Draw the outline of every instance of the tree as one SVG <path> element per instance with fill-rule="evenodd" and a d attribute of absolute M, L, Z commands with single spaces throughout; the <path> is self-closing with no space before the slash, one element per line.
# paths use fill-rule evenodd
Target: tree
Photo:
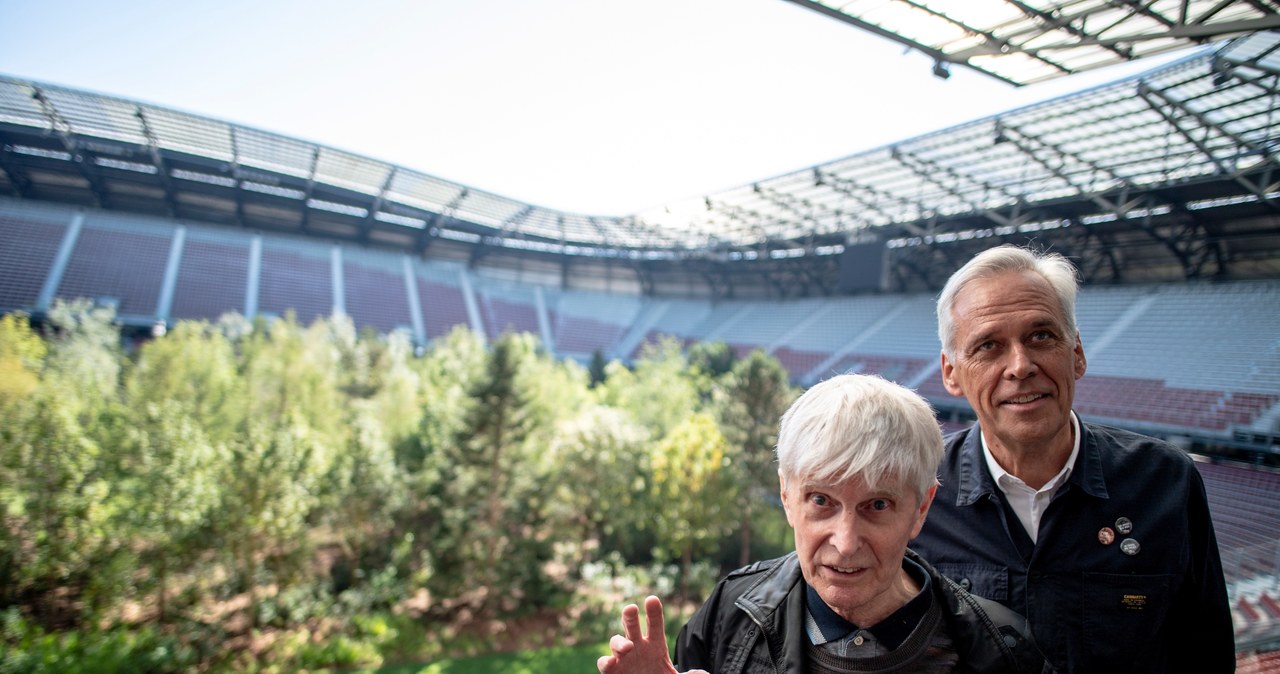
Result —
<path fill-rule="evenodd" d="M 0 315 L 0 415 L 4 415 L 10 406 L 30 396 L 36 389 L 39 383 L 39 374 L 48 350 L 46 344 L 32 329 L 26 315 L 19 313 Z"/>
<path fill-rule="evenodd" d="M 615 361 L 609 364 L 607 381 L 597 391 L 603 404 L 625 410 L 655 438 L 663 437 L 692 412 L 702 408 L 704 395 L 710 388 L 710 381 L 701 373 L 691 369 L 678 340 L 664 336 L 658 342 L 647 344 L 636 362 L 634 371 L 627 370 L 623 365 Z"/>
<path fill-rule="evenodd" d="M 117 391 L 120 362 L 117 330 L 112 326 L 113 312 L 83 303 L 56 302 L 49 315 L 49 348 L 35 388 L 9 400 L 0 438 L 0 538 L 6 552 L 0 554 L 0 597 L 28 605 L 45 625 L 79 621 L 120 595 L 128 584 L 128 533 L 119 531 L 114 475 L 110 470 L 119 410 Z M 25 332 L 10 323 L 6 338 L 9 350 L 31 367 L 38 351 Z"/>
<path fill-rule="evenodd" d="M 690 365 L 705 375 L 713 379 L 718 379 L 733 370 L 737 359 L 734 350 L 726 343 L 722 341 L 715 341 L 711 342 L 696 342 L 688 348 L 688 360 Z"/>
<path fill-rule="evenodd" d="M 719 405 L 721 425 L 729 444 L 733 449 L 735 474 L 739 482 L 740 542 L 740 567 L 750 562 L 753 517 L 769 493 L 776 493 L 778 483 L 773 451 L 776 446 L 780 418 L 796 396 L 789 384 L 787 372 L 777 360 L 757 349 L 735 365 L 729 376 L 725 377 L 720 390 Z"/>
<path fill-rule="evenodd" d="M 242 404 L 235 438 L 229 443 L 230 461 L 225 464 L 223 476 L 222 531 L 242 584 L 250 593 L 250 618 L 256 626 L 258 619 L 258 572 L 269 569 L 282 583 L 307 568 L 309 518 L 327 502 L 320 484 L 333 466 L 335 453 L 347 443 L 345 402 L 338 385 L 339 354 L 330 337 L 328 326 L 321 320 L 304 330 L 290 316 L 269 326 L 260 321 L 239 345 L 242 394 L 236 397 Z"/>
<path fill-rule="evenodd" d="M 653 446 L 650 462 L 651 468 L 650 490 L 653 500 L 652 513 L 661 550 L 666 556 L 680 558 L 682 572 L 681 595 L 687 598 L 689 577 L 693 556 L 707 551 L 724 536 L 735 519 L 734 506 L 737 499 L 734 481 L 731 477 L 726 443 L 713 417 L 706 413 L 694 413 L 681 422 L 665 437 Z"/>
<path fill-rule="evenodd" d="M 578 565 L 590 560 L 593 551 L 606 538 L 625 537 L 647 526 L 650 518 L 645 497 L 645 478 L 648 468 L 648 433 L 622 410 L 600 405 L 591 405 L 575 416 L 558 422 L 554 435 L 541 459 L 543 466 L 539 471 L 551 477 L 549 484 L 551 493 L 549 512 L 558 531 L 564 532 L 557 539 L 581 543 L 581 556 Z"/>
<path fill-rule="evenodd" d="M 604 382 L 607 378 L 607 372 L 606 370 L 607 362 L 601 351 L 597 349 L 593 351 L 588 368 L 589 376 L 589 387 L 594 388 Z"/>
<path fill-rule="evenodd" d="M 517 540 L 529 537 L 521 518 L 537 512 L 526 503 L 537 480 L 529 484 L 529 469 L 521 449 L 530 429 L 529 397 L 517 386 L 523 361 L 531 354 L 529 338 L 506 332 L 491 346 L 484 374 L 472 384 L 464 420 L 451 446 L 446 448 L 442 470 L 447 477 L 443 491 L 442 523 L 445 536 L 438 558 L 444 575 L 436 580 L 478 590 L 477 610 L 489 616 L 498 608 L 494 598 L 518 596 L 521 572 L 515 566 L 537 563 L 532 559 L 516 559 Z"/>
<path fill-rule="evenodd" d="M 128 470 L 122 473 L 121 493 L 127 496 L 131 507 L 125 511 L 133 541 L 143 546 L 146 558 L 153 568 L 159 621 L 168 620 L 168 600 L 171 569 L 180 568 L 178 563 L 190 561 L 209 548 L 201 533 L 209 529 L 211 515 L 217 511 L 221 495 L 220 471 L 224 465 L 226 447 L 213 444 L 195 418 L 175 402 L 149 404 L 131 410 L 131 424 L 127 439 L 129 450 Z"/>
<path fill-rule="evenodd" d="M 139 351 L 137 363 L 125 376 L 127 421 L 119 473 L 122 494 L 130 500 L 124 514 L 154 566 L 160 621 L 167 619 L 170 569 L 207 551 L 212 541 L 199 534 L 208 531 L 222 496 L 222 472 L 226 463 L 229 443 L 237 424 L 235 399 L 238 380 L 231 346 L 223 336 L 204 322 L 180 322 L 162 338 L 148 342 Z"/>

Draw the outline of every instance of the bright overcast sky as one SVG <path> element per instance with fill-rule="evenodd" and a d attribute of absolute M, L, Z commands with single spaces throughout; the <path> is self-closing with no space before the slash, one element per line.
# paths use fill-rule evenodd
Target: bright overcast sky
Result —
<path fill-rule="evenodd" d="M 99 92 L 255 127 L 361 154 L 532 204 L 590 215 L 628 215 L 680 199 L 720 191 L 1113 80 L 1157 65 L 1155 60 L 1019 89 L 957 67 L 948 81 L 932 76 L 930 60 L 901 46 L 783 0 L 450 0 L 332 2 L 325 0 L 119 0 L 0 0 L 0 74 Z"/>

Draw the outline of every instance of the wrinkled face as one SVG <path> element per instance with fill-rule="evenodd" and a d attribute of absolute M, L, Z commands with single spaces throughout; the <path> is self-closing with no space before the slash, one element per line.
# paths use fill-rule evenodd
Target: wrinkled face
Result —
<path fill-rule="evenodd" d="M 934 494 L 931 488 L 922 501 L 914 490 L 897 480 L 886 479 L 874 490 L 869 489 L 859 477 L 836 485 L 792 478 L 783 480 L 782 498 L 788 521 L 794 531 L 796 548 L 805 580 L 836 613 L 861 627 L 872 626 L 909 601 L 916 591 L 901 568 L 903 556 L 909 541 L 919 534 Z"/>
<path fill-rule="evenodd" d="M 1054 447 L 1071 441 L 1070 411 L 1073 399 L 1075 381 L 1084 375 L 1086 364 L 1082 346 L 1075 334 L 1068 334 L 1060 303 L 1046 280 L 1031 272 L 1011 272 L 971 282 L 960 291 L 953 308 L 955 360 L 942 353 L 942 376 L 948 392 L 968 399 L 988 440 L 1004 450 L 1017 451 Z"/>

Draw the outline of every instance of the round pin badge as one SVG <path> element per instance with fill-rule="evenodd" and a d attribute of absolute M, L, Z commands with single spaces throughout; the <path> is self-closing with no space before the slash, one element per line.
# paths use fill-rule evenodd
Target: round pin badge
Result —
<path fill-rule="evenodd" d="M 1110 527 L 1103 527 L 1098 532 L 1097 537 L 1099 542 L 1104 545 L 1109 545 L 1113 543 L 1115 539 L 1115 533 Z"/>
<path fill-rule="evenodd" d="M 1141 546 L 1139 542 L 1131 538 L 1125 538 L 1120 545 L 1121 550 L 1125 555 L 1133 556 L 1139 553 Z"/>
<path fill-rule="evenodd" d="M 1120 517 L 1115 523 L 1115 530 L 1121 535 L 1129 535 L 1133 530 L 1133 523 L 1128 517 Z"/>

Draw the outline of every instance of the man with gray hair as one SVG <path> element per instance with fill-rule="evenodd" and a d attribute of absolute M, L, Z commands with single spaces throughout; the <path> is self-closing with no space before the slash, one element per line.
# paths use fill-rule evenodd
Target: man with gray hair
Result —
<path fill-rule="evenodd" d="M 1078 283 L 1074 267 L 1059 254 L 1039 254 L 1014 246 L 1000 246 L 977 255 L 950 278 L 937 301 L 942 380 L 950 394 L 966 398 L 977 416 L 977 425 L 948 436 L 934 508 L 913 548 L 972 593 L 997 601 L 1026 616 L 1037 642 L 1058 671 L 1073 673 L 1230 672 L 1235 668 L 1233 632 L 1221 564 L 1201 477 L 1187 454 L 1160 440 L 1081 421 L 1072 409 L 1076 381 L 1085 374 L 1086 360 L 1074 313 Z"/>
<path fill-rule="evenodd" d="M 942 452 L 942 436 L 932 409 L 925 400 L 910 390 L 874 376 L 841 375 L 813 386 L 782 416 L 777 451 L 782 505 L 795 535 L 796 551 L 784 557 L 755 564 L 729 574 L 683 628 L 677 642 L 675 664 L 688 671 L 721 674 L 881 672 L 1045 672 L 1052 671 L 1026 634 L 1024 619 L 999 604 L 972 596 L 906 548 L 924 523 L 937 486 L 936 471 Z M 623 634 L 611 638 L 611 653 L 597 662 L 601 674 L 670 674 L 677 671 L 669 658 L 660 601 L 647 598 L 648 636 L 641 631 L 638 606 L 623 608 Z"/>

